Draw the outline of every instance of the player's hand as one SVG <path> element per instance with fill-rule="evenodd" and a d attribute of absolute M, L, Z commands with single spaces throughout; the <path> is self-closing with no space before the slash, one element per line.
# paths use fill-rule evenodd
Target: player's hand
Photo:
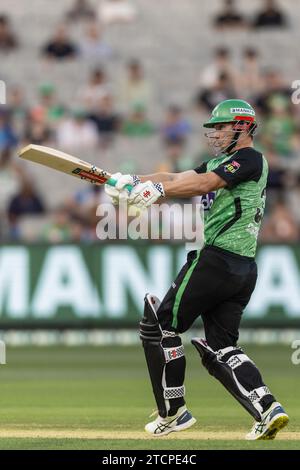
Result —
<path fill-rule="evenodd" d="M 128 200 L 129 204 L 139 207 L 144 209 L 153 204 L 161 197 L 165 197 L 164 189 L 162 183 L 154 183 L 150 181 L 146 181 L 148 182 L 137 184 L 133 189 L 129 195 Z"/>
<path fill-rule="evenodd" d="M 111 186 L 105 183 L 105 191 L 108 196 L 110 196 L 114 205 L 119 205 L 120 201 L 124 201 L 128 199 L 129 195 L 129 191 L 124 187 L 127 185 L 133 186 L 139 183 L 139 178 L 135 175 L 123 175 L 119 172 L 112 175 L 111 177 L 117 181 L 116 186 Z"/>

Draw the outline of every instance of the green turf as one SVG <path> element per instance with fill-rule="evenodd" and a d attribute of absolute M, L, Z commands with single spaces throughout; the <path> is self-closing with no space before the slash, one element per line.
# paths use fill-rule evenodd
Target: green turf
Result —
<path fill-rule="evenodd" d="M 142 432 L 154 405 L 141 347 L 91 347 L 63 348 L 46 348 L 7 348 L 7 365 L 0 367 L 0 423 L 0 428 L 14 430 L 89 429 L 109 431 L 115 434 L 115 438 L 104 440 L 88 439 L 0 438 L 0 449 L 270 449 L 300 449 L 300 442 L 293 440 L 288 441 L 256 442 L 220 440 L 190 440 L 188 430 L 181 441 L 167 438 L 152 440 L 118 439 L 118 432 L 134 431 Z M 186 383 L 188 404 L 198 423 L 192 428 L 193 432 L 206 430 L 211 432 L 236 431 L 241 429 L 241 435 L 249 429 L 253 420 L 233 399 L 216 380 L 209 376 L 202 366 L 194 348 L 188 347 L 186 353 L 188 362 Z M 261 368 L 266 382 L 285 406 L 290 415 L 291 421 L 287 430 L 291 432 L 300 432 L 300 409 L 298 405 L 298 391 L 300 387 L 300 366 L 293 365 L 290 360 L 292 348 L 280 346 L 250 346 L 245 349 Z"/>
<path fill-rule="evenodd" d="M 115 450 L 168 450 L 262 450 L 300 450 L 300 444 L 293 442 L 272 441 L 268 442 L 257 442 L 253 443 L 240 441 L 235 443 L 227 440 L 225 441 L 220 440 L 212 442 L 210 441 L 192 441 L 188 439 L 173 442 L 159 440 L 159 442 L 148 441 L 146 446 L 144 441 L 136 440 L 121 441 L 117 439 L 101 441 L 82 439 L 25 439 L 1 439 L 1 449 L 10 450 L 81 450 L 108 450 L 107 454 L 102 455 L 109 455 L 109 452 Z"/>

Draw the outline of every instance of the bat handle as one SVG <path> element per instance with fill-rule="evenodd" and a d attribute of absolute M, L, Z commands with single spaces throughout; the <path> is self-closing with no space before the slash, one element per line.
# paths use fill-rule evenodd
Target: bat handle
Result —
<path fill-rule="evenodd" d="M 110 186 L 115 186 L 117 182 L 118 181 L 112 178 L 111 178 L 107 180 L 106 183 L 107 184 L 112 185 Z M 124 186 L 130 193 L 133 188 L 133 186 L 128 184 Z"/>

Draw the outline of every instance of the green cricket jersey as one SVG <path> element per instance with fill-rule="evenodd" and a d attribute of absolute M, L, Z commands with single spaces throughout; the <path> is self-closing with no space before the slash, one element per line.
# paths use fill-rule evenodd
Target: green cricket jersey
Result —
<path fill-rule="evenodd" d="M 227 182 L 227 186 L 202 197 L 202 202 L 205 212 L 205 220 L 204 233 L 206 245 L 213 245 L 243 256 L 254 257 L 256 250 L 258 234 L 265 207 L 266 189 L 268 170 L 268 165 L 264 156 L 253 148 L 249 147 L 239 150 L 230 155 L 225 155 L 209 160 L 194 170 L 198 173 L 214 172 Z"/>

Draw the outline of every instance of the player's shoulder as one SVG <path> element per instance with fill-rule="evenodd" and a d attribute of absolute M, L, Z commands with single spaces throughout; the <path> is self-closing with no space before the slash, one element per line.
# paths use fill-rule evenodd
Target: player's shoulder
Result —
<path fill-rule="evenodd" d="M 246 147 L 239 149 L 234 155 L 235 158 L 242 158 L 240 159 L 248 158 L 255 162 L 261 162 L 262 164 L 263 158 L 263 154 L 259 151 L 252 147 Z"/>
<path fill-rule="evenodd" d="M 228 187 L 233 188 L 239 184 L 252 181 L 258 182 L 262 176 L 264 167 L 262 153 L 251 147 L 245 147 L 235 152 L 231 155 L 216 168 L 211 171 L 213 171 L 226 181 Z"/>
<path fill-rule="evenodd" d="M 264 165 L 264 158 L 263 154 L 259 151 L 252 147 L 246 147 L 241 149 L 240 149 L 233 155 L 233 159 L 237 161 L 238 163 L 259 175 L 262 173 Z"/>

